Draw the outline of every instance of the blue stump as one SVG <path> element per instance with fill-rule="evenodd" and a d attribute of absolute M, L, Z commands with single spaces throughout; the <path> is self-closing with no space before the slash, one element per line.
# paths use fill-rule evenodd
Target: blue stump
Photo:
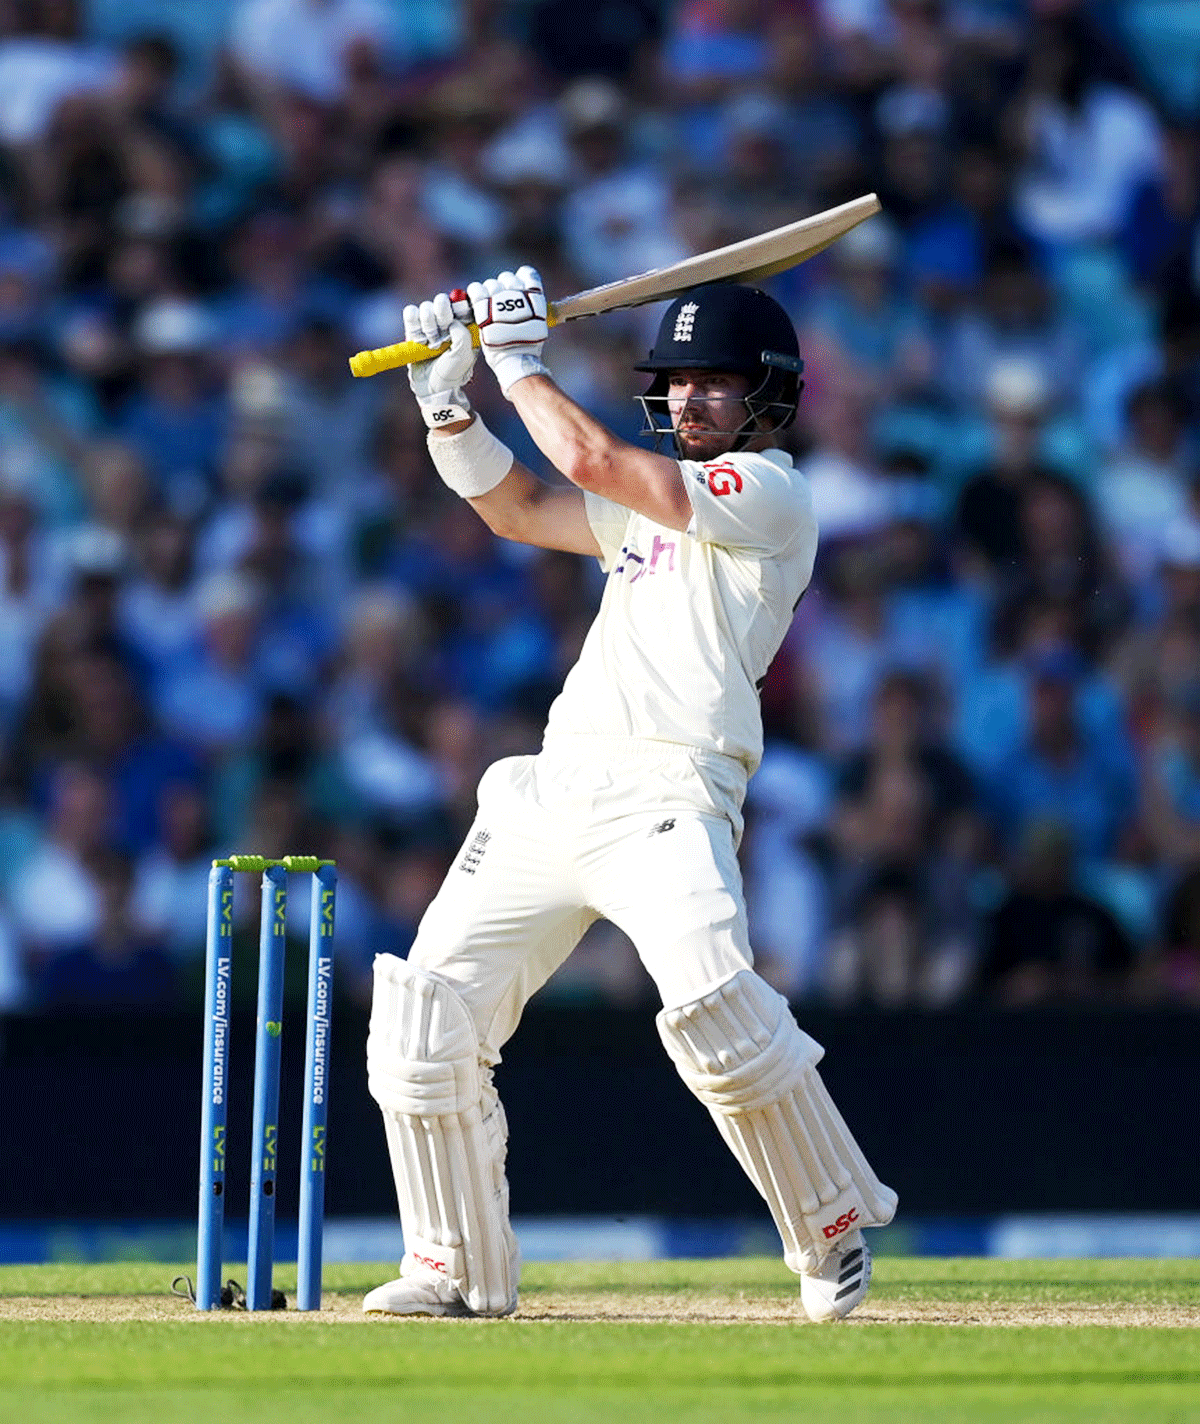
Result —
<path fill-rule="evenodd" d="M 233 933 L 233 871 L 228 867 L 213 867 L 209 873 L 205 971 L 205 1024 L 198 1219 L 196 1307 L 205 1310 L 217 1309 L 220 1304 L 225 1187 L 231 981 Z"/>
<path fill-rule="evenodd" d="M 247 1279 L 247 1309 L 255 1310 L 271 1309 L 282 1019 L 287 921 L 287 871 L 278 863 L 264 869 L 262 888 L 252 1141 L 252 1156 Z"/>
<path fill-rule="evenodd" d="M 307 1023 L 299 1219 L 297 1309 L 320 1310 L 329 1063 L 333 978 L 333 948 L 336 872 L 332 865 L 321 866 L 312 877 L 309 941 Z"/>

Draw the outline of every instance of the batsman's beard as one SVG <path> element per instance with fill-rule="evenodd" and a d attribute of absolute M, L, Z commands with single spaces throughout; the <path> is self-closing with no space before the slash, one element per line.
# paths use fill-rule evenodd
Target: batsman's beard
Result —
<path fill-rule="evenodd" d="M 733 448 L 736 438 L 743 432 L 739 429 L 728 430 L 707 424 L 688 423 L 677 426 L 674 431 L 677 447 L 682 458 L 701 462 L 726 454 Z"/>

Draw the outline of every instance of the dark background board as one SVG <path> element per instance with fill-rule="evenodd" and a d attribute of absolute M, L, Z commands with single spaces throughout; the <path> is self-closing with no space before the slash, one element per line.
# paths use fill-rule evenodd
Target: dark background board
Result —
<path fill-rule="evenodd" d="M 827 1047 L 823 1076 L 864 1148 L 909 1214 L 964 1215 L 1025 1211 L 1194 1211 L 1200 1209 L 1196 1149 L 1200 1070 L 1194 1014 L 1095 1010 L 1062 1012 L 802 1015 L 805 1027 Z M 0 1219 L 188 1219 L 196 1206 L 201 1025 L 197 1016 L 12 1017 L 0 1025 L 0 1100 L 3 1104 L 4 1169 L 0 1174 Z M 496 1076 L 509 1115 L 512 1206 L 516 1214 L 640 1213 L 722 1217 L 757 1215 L 761 1205 L 700 1106 L 691 1099 L 661 1050 L 649 1011 L 533 1007 L 516 1035 Z M 367 1092 L 364 1053 L 366 1014 L 344 1006 L 335 1020 L 327 1209 L 333 1215 L 386 1214 L 395 1208 L 379 1113 Z M 245 1014 L 234 1026 L 228 1213 L 243 1216 L 247 1199 L 253 1023 Z M 285 1028 L 278 1211 L 295 1215 L 303 1037 L 295 1018 Z"/>

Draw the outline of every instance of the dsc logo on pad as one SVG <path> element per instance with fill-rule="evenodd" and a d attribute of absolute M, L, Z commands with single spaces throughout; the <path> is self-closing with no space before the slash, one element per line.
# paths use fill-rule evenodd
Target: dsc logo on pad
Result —
<path fill-rule="evenodd" d="M 836 1221 L 827 1225 L 822 1228 L 824 1238 L 828 1240 L 844 1233 L 858 1218 L 858 1213 L 856 1209 L 852 1210 L 839 1216 Z"/>

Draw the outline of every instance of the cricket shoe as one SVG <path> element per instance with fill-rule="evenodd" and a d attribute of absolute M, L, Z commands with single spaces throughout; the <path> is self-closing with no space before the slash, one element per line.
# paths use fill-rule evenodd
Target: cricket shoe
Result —
<path fill-rule="evenodd" d="M 441 1275 L 431 1270 L 418 1270 L 386 1283 L 372 1290 L 364 1297 L 363 1312 L 401 1316 L 471 1317 L 479 1315 L 467 1305 L 456 1288 Z M 506 1309 L 487 1313 L 499 1316 L 511 1314 L 517 1307 L 516 1293 Z"/>
<path fill-rule="evenodd" d="M 810 1319 L 817 1322 L 826 1322 L 845 1318 L 862 1302 L 868 1291 L 872 1273 L 871 1254 L 860 1231 L 856 1231 L 828 1254 L 816 1272 L 803 1274 L 801 1278 L 801 1301 Z"/>

